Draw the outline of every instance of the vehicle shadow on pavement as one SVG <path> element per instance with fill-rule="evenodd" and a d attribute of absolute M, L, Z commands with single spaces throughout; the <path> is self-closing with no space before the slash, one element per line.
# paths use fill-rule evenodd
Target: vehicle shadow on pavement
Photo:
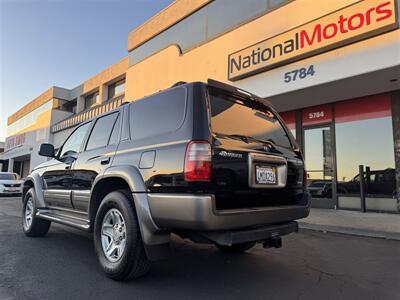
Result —
<path fill-rule="evenodd" d="M 397 242 L 309 232 L 302 232 L 285 237 L 282 249 L 264 249 L 259 245 L 244 254 L 230 254 L 222 253 L 212 245 L 195 244 L 174 236 L 172 240 L 172 254 L 169 259 L 154 263 L 149 273 L 140 279 L 126 282 L 116 282 L 105 277 L 97 263 L 91 234 L 59 225 L 53 224 L 47 236 L 42 238 L 26 238 L 20 227 L 20 217 L 12 215 L 0 216 L 0 295 L 1 299 L 139 299 L 206 299 L 246 298 L 255 299 L 292 299 L 297 298 L 316 299 L 359 298 L 370 299 L 378 295 L 389 300 L 395 293 L 394 283 L 400 278 L 399 274 L 394 271 L 399 264 L 399 260 L 389 255 L 400 246 Z M 364 251 L 362 257 L 358 254 Z"/>

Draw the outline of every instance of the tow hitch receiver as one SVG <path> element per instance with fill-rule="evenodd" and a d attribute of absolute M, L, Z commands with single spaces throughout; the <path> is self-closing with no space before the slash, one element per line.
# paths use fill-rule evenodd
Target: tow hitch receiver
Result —
<path fill-rule="evenodd" d="M 209 242 L 221 245 L 229 246 L 236 244 L 250 242 L 262 242 L 266 248 L 270 247 L 281 248 L 282 244 L 282 240 L 281 237 L 290 233 L 298 231 L 298 224 L 294 220 L 289 222 L 249 229 L 226 231 L 191 232 L 190 238 L 197 242 Z"/>
<path fill-rule="evenodd" d="M 272 247 L 277 248 L 281 248 L 282 246 L 282 241 L 281 237 L 273 237 L 273 238 L 265 240 L 263 243 L 263 247 L 266 248 L 270 248 Z"/>

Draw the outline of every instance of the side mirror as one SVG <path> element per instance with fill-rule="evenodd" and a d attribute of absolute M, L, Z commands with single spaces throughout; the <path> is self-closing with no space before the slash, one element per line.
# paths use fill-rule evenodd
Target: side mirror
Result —
<path fill-rule="evenodd" d="M 53 158 L 55 157 L 55 153 L 54 146 L 52 144 L 48 144 L 44 143 L 45 144 L 41 144 L 39 152 L 39 155 Z"/>

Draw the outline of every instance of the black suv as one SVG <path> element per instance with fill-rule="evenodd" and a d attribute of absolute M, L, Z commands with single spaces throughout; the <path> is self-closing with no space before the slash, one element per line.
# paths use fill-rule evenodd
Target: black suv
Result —
<path fill-rule="evenodd" d="M 119 280 L 139 277 L 148 271 L 151 262 L 168 255 L 171 232 L 200 243 L 214 243 L 221 251 L 244 252 L 260 242 L 266 247 L 281 247 L 281 236 L 299 230 L 295 220 L 306 217 L 309 212 L 309 199 L 306 189 L 304 162 L 300 151 L 291 133 L 268 101 L 234 87 L 210 80 L 207 84 L 198 82 L 178 84 L 169 89 L 130 103 L 79 125 L 70 135 L 56 153 L 52 144 L 42 144 L 39 154 L 53 158 L 36 167 L 24 183 L 23 196 L 23 230 L 27 236 L 43 236 L 48 232 L 51 221 L 93 232 L 95 250 L 101 267 L 109 277 Z"/>

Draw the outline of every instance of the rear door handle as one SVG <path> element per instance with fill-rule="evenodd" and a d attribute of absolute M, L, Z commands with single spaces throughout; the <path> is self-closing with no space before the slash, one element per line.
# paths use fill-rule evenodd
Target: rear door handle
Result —
<path fill-rule="evenodd" d="M 101 165 L 105 165 L 109 164 L 110 160 L 110 157 L 106 158 L 100 161 Z"/>

